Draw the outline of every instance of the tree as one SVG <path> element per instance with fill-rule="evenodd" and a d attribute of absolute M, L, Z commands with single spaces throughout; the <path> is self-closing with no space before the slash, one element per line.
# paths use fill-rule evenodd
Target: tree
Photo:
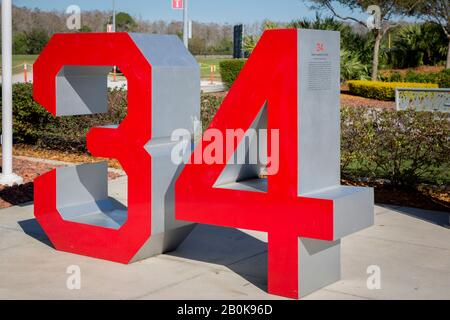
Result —
<path fill-rule="evenodd" d="M 417 23 L 407 25 L 401 28 L 394 37 L 394 48 L 391 53 L 391 57 L 393 60 L 394 66 L 403 68 L 416 67 L 422 65 L 434 65 L 440 61 L 445 60 L 447 53 L 447 38 L 440 28 L 440 26 L 427 22 L 419 24 Z"/>
<path fill-rule="evenodd" d="M 92 32 L 92 30 L 89 26 L 85 25 L 84 25 L 80 28 L 79 32 L 87 33 Z"/>
<path fill-rule="evenodd" d="M 256 46 L 258 41 L 259 41 L 260 36 L 252 35 L 248 35 L 244 37 L 244 41 L 243 47 L 245 55 L 248 56 L 250 55 Z M 275 22 L 273 22 L 269 20 L 265 20 L 262 25 L 261 28 L 261 33 L 262 33 L 267 30 L 271 30 L 280 28 L 279 24 Z"/>
<path fill-rule="evenodd" d="M 450 70 L 450 6 L 448 0 L 419 0 L 416 6 L 407 12 L 411 15 L 416 15 L 427 21 L 434 23 L 440 26 L 444 32 L 448 40 L 447 59 L 446 64 L 446 68 Z"/>
<path fill-rule="evenodd" d="M 379 59 L 381 42 L 385 34 L 393 27 L 398 24 L 392 20 L 397 15 L 403 15 L 411 10 L 415 3 L 415 1 L 407 0 L 312 0 L 315 4 L 311 7 L 315 9 L 329 10 L 333 16 L 339 19 L 355 22 L 370 30 L 374 35 L 374 42 L 372 58 L 372 80 L 374 81 L 378 80 Z M 353 12 L 355 9 L 361 12 L 371 11 L 371 13 L 375 13 L 375 17 L 379 19 L 378 21 L 372 21 L 374 25 L 369 25 L 368 21 L 363 21 L 351 16 L 346 16 L 338 13 L 336 9 L 338 5 L 348 7 Z"/>
<path fill-rule="evenodd" d="M 194 55 L 199 55 L 206 54 L 206 47 L 205 40 L 197 37 L 193 37 L 189 42 L 189 51 Z"/>
<path fill-rule="evenodd" d="M 32 29 L 31 32 L 27 32 L 26 34 L 27 42 L 27 54 L 40 54 L 43 49 L 49 40 L 49 36 L 47 32 L 45 30 L 39 29 Z"/>
<path fill-rule="evenodd" d="M 21 32 L 14 34 L 13 39 L 13 53 L 17 55 L 18 54 L 27 54 L 27 48 L 28 50 L 27 43 L 27 37 L 25 33 Z"/>
<path fill-rule="evenodd" d="M 138 27 L 138 25 L 134 19 L 127 13 L 124 12 L 120 12 L 116 14 L 116 31 L 129 32 L 135 31 Z"/>

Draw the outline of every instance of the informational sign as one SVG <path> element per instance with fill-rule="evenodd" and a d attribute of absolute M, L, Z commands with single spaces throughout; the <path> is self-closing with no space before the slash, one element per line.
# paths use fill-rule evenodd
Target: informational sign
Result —
<path fill-rule="evenodd" d="M 450 89 L 446 88 L 436 89 L 438 88 L 396 88 L 396 108 L 398 111 L 403 110 L 409 110 L 411 109 L 420 112 L 437 112 L 450 113 Z"/>
<path fill-rule="evenodd" d="M 374 221 L 374 194 L 371 188 L 345 187 L 340 185 L 340 38 L 338 32 L 307 30 L 273 30 L 265 32 L 208 129 L 197 141 L 200 113 L 200 72 L 196 61 L 176 36 L 134 34 L 60 34 L 53 37 L 36 62 L 34 70 L 34 98 L 56 117 L 107 112 L 107 74 L 116 64 L 128 79 L 128 115 L 119 126 L 94 128 L 87 134 L 87 147 L 94 157 L 118 159 L 128 176 L 128 208 L 107 196 L 107 164 L 103 163 L 56 169 L 35 179 L 35 216 L 56 249 L 127 264 L 176 249 L 197 223 L 265 232 L 268 236 L 268 293 L 291 298 L 302 297 L 341 279 L 340 244 L 342 238 L 372 225 Z M 262 158 L 251 161 L 253 144 L 261 150 Z M 183 144 L 173 137 L 181 131 L 180 137 L 188 137 Z M 256 133 L 264 138 L 254 144 Z M 174 154 L 183 161 L 174 161 Z M 244 162 L 239 161 L 239 154 L 243 155 Z"/>
<path fill-rule="evenodd" d="M 177 10 L 179 10 L 184 8 L 183 0 L 172 0 L 172 9 Z"/>
<path fill-rule="evenodd" d="M 334 56 L 330 56 L 330 52 L 326 49 L 326 44 L 322 42 L 317 42 L 309 58 L 308 68 L 307 75 L 308 85 L 308 89 L 312 91 L 324 91 L 331 90 L 333 82 L 332 74 L 334 70 L 333 71 L 333 67 L 337 69 L 337 65 L 333 65 L 332 57 Z"/>

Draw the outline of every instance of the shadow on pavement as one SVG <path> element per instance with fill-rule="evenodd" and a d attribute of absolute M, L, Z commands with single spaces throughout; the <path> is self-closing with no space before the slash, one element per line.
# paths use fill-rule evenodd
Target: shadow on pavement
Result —
<path fill-rule="evenodd" d="M 36 219 L 28 219 L 30 220 L 26 220 L 18 222 L 19 225 L 23 232 L 29 236 L 48 246 L 52 248 L 54 248 L 44 231 L 39 224 Z"/>
<path fill-rule="evenodd" d="M 446 212 L 431 211 L 412 208 L 400 207 L 402 208 L 396 208 L 391 210 L 423 221 L 427 222 L 449 229 L 450 227 L 450 213 Z"/>
<path fill-rule="evenodd" d="M 170 256 L 219 265 L 223 265 L 257 287 L 267 292 L 267 243 L 238 230 L 204 225 L 198 225 L 191 234 L 176 251 L 166 254 Z"/>

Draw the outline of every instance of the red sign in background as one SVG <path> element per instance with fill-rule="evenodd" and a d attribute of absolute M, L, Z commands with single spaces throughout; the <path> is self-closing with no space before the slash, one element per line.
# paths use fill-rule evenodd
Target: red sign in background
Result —
<path fill-rule="evenodd" d="M 172 9 L 183 9 L 183 0 L 172 0 Z"/>

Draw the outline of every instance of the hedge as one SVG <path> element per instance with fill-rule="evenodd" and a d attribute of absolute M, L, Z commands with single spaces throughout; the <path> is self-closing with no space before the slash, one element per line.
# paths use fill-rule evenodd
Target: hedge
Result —
<path fill-rule="evenodd" d="M 438 84 L 424 83 L 395 82 L 368 81 L 366 80 L 352 80 L 348 81 L 349 91 L 352 94 L 368 98 L 387 101 L 391 101 L 395 100 L 395 88 L 438 88 Z"/>
<path fill-rule="evenodd" d="M 440 72 L 428 73 L 420 73 L 410 70 L 405 74 L 398 72 L 394 72 L 387 76 L 382 76 L 380 77 L 382 81 L 395 82 L 404 82 L 427 83 L 433 83 L 438 84 L 440 88 L 450 88 L 450 69 L 447 69 Z"/>
<path fill-rule="evenodd" d="M 374 181 L 384 179 L 393 186 L 416 186 L 422 183 L 436 185 L 450 185 L 450 114 L 446 113 L 418 112 L 411 110 L 406 111 L 380 110 L 365 108 L 342 108 L 341 117 L 341 127 L 342 171 L 344 176 L 356 178 L 365 178 Z"/>
<path fill-rule="evenodd" d="M 225 60 L 220 62 L 220 71 L 222 80 L 227 87 L 230 89 L 236 79 L 243 68 L 245 64 L 246 60 L 244 59 L 233 59 L 231 60 Z"/>

